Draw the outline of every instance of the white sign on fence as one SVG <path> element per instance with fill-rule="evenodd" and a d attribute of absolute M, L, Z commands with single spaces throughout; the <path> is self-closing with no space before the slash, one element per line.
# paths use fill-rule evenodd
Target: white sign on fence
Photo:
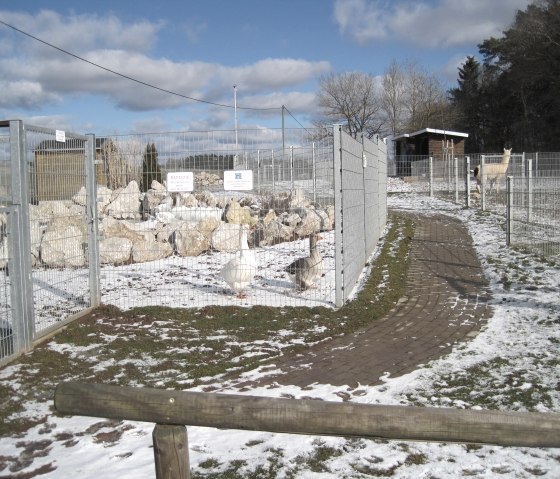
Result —
<path fill-rule="evenodd" d="M 55 130 L 55 138 L 57 142 L 61 142 L 65 143 L 66 139 L 65 138 L 65 131 L 61 130 Z"/>
<path fill-rule="evenodd" d="M 194 187 L 194 177 L 193 172 L 169 172 L 167 175 L 167 190 L 170 192 L 189 192 L 193 191 Z"/>
<path fill-rule="evenodd" d="M 253 170 L 225 170 L 224 173 L 224 190 L 229 191 L 247 191 L 253 189 Z"/>

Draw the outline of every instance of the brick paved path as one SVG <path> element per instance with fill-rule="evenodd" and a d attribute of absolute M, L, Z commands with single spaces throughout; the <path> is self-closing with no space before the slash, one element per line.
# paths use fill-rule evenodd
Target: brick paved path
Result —
<path fill-rule="evenodd" d="M 388 314 L 364 330 L 311 347 L 303 354 L 281 358 L 275 364 L 284 374 L 265 378 L 260 384 L 276 383 L 286 385 L 308 386 L 314 383 L 351 386 L 380 384 L 380 377 L 388 373 L 393 377 L 408 373 L 424 363 L 448 353 L 456 342 L 469 340 L 475 336 L 491 313 L 491 308 L 487 305 L 490 294 L 466 227 L 459 220 L 443 215 L 430 215 L 410 214 L 416 225 L 414 237 L 411 243 L 409 272 L 407 277 L 406 294 Z"/>

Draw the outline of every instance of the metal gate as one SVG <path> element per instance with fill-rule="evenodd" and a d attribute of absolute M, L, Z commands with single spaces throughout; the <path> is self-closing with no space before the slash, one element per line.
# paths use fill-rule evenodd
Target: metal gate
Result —
<path fill-rule="evenodd" d="M 99 304 L 96 234 L 97 230 L 95 196 L 95 139 L 93 135 L 85 136 L 25 124 L 20 121 L 2 121 L 0 125 L 0 221 L 1 229 L 0 262 L 0 363 L 31 348 L 34 341 L 49 334 L 88 309 Z"/>

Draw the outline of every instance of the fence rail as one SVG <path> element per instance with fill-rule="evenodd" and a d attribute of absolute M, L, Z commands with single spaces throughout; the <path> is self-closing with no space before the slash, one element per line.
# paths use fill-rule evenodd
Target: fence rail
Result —
<path fill-rule="evenodd" d="M 530 447 L 560 447 L 560 414 L 469 410 L 359 404 L 347 402 L 339 403 L 324 401 L 269 398 L 239 395 L 175 391 L 67 382 L 58 384 L 55 393 L 55 409 L 62 414 L 140 421 L 156 423 L 154 431 L 154 453 L 158 478 L 190 478 L 186 432 L 184 426 L 195 426 L 314 435 L 352 436 L 379 439 L 487 444 Z"/>

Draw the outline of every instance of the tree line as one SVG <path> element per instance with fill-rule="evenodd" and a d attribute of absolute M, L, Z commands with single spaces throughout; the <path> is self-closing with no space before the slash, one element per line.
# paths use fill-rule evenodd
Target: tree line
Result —
<path fill-rule="evenodd" d="M 326 75 L 320 79 L 318 99 L 322 114 L 316 124 L 343 123 L 353 137 L 362 132 L 370 138 L 375 135 L 386 136 L 414 132 L 427 127 L 465 132 L 470 134 L 465 146 L 465 153 L 500 151 L 508 143 L 519 151 L 558 151 L 560 144 L 558 123 L 560 110 L 560 0 L 534 0 L 524 11 L 518 10 L 513 22 L 500 38 L 488 38 L 478 45 L 480 61 L 473 55 L 468 57 L 458 70 L 457 86 L 447 90 L 440 78 L 414 62 L 392 62 L 380 79 L 365 73 L 356 72 Z"/>

